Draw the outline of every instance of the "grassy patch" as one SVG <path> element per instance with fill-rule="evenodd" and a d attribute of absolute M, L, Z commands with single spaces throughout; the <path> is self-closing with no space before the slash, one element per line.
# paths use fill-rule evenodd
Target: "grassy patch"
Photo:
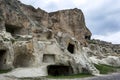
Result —
<path fill-rule="evenodd" d="M 64 79 L 69 78 L 67 79 L 76 78 L 82 78 L 94 76 L 90 74 L 80 73 L 81 74 L 77 74 L 66 76 L 50 76 L 50 75 L 46 77 L 48 78 L 61 79 L 61 78 Z"/>
<path fill-rule="evenodd" d="M 19 78 L 19 80 L 47 80 L 45 78 L 39 77 L 32 77 L 34 78 L 30 77 L 26 77 L 28 78 Z"/>
<path fill-rule="evenodd" d="M 109 65 L 99 64 L 100 65 L 95 64 L 95 66 L 100 72 L 100 74 L 107 74 L 113 72 L 115 72 L 117 68 L 118 67 L 107 66 Z"/>
<path fill-rule="evenodd" d="M 8 70 L 0 70 L 0 74 L 6 73 L 11 71 L 11 69 L 6 69 Z"/>

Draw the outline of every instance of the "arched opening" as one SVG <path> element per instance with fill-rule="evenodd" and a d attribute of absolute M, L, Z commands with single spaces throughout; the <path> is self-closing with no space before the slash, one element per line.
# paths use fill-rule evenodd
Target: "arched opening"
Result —
<path fill-rule="evenodd" d="M 31 64 L 32 66 L 32 64 L 34 60 L 34 56 L 23 54 L 21 54 L 17 56 L 16 57 L 14 60 L 14 66 L 17 67 L 29 67 Z"/>
<path fill-rule="evenodd" d="M 71 53 L 73 54 L 74 52 L 74 48 L 75 48 L 74 44 L 69 43 L 67 50 Z"/>
<path fill-rule="evenodd" d="M 0 50 L 0 70 L 3 69 L 4 66 L 6 62 L 6 56 L 5 58 L 6 52 L 6 50 Z"/>
<path fill-rule="evenodd" d="M 50 65 L 47 67 L 48 73 L 48 75 L 57 76 L 65 76 L 70 75 L 74 72 L 73 71 L 71 66 L 57 65 Z"/>

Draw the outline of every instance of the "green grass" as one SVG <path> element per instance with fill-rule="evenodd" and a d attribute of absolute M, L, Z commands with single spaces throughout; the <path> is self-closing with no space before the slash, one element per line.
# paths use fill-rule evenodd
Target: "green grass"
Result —
<path fill-rule="evenodd" d="M 119 68 L 118 67 L 114 67 L 102 64 L 97 65 L 96 63 L 95 66 L 100 72 L 100 74 L 106 74 L 111 73 L 117 71 L 115 70 Z"/>
<path fill-rule="evenodd" d="M 6 69 L 8 70 L 0 70 L 0 74 L 6 73 L 11 71 L 11 69 Z"/>
<path fill-rule="evenodd" d="M 81 78 L 90 77 L 94 75 L 81 73 L 80 74 L 76 74 L 67 76 L 50 76 L 50 75 L 46 77 L 49 78 L 60 79 L 64 79 L 69 78 L 67 79 L 76 78 Z"/>
<path fill-rule="evenodd" d="M 19 80 L 46 80 L 46 78 L 36 77 L 30 78 L 32 77 L 29 77 L 25 78 L 19 78 Z"/>

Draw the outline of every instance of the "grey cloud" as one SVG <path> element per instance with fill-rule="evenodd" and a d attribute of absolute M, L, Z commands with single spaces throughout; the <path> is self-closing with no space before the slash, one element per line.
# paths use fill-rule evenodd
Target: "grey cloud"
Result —
<path fill-rule="evenodd" d="M 108 2 L 110 3 L 106 2 L 108 3 L 103 3 L 105 4 L 101 6 L 96 10 L 97 9 L 88 12 L 90 12 L 88 15 L 86 12 L 86 20 L 88 28 L 92 31 L 93 34 L 99 34 L 104 35 L 110 32 L 112 33 L 115 32 L 120 31 L 120 25 L 119 23 L 120 19 L 119 15 L 120 17 L 120 8 L 119 10 L 120 6 L 117 4 L 116 6 L 115 2 L 116 4 L 115 0 L 114 2 L 111 0 Z M 120 2 L 120 1 L 116 1 L 119 2 Z"/>
<path fill-rule="evenodd" d="M 48 12 L 55 10 L 59 9 L 58 8 L 56 4 L 57 3 L 51 2 L 44 8 L 48 10 Z"/>

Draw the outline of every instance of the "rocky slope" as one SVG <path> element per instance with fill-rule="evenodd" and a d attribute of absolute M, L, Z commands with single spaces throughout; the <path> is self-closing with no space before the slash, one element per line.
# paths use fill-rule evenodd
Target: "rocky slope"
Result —
<path fill-rule="evenodd" d="M 83 72 L 88 72 L 94 75 L 98 75 L 99 71 L 95 68 L 93 64 L 95 59 L 90 57 L 95 57 L 95 56 L 104 58 L 103 54 L 107 56 L 107 54 L 103 52 L 105 51 L 102 46 L 100 46 L 97 42 L 95 45 L 91 43 L 87 42 L 89 41 L 92 34 L 91 33 L 86 26 L 84 16 L 81 10 L 77 9 L 78 8 L 73 9 L 63 10 L 49 13 L 39 8 L 37 9 L 29 5 L 22 4 L 22 3 L 16 0 L 0 0 L 0 46 L 0 70 L 5 69 L 13 69 L 13 71 L 5 75 L 8 75 L 6 76 L 25 77 L 35 77 L 39 76 L 56 75 L 66 75 L 77 74 Z M 111 52 L 108 54 L 110 55 L 114 54 L 113 51 L 115 54 L 114 56 L 119 55 L 111 48 L 110 47 Z M 119 51 L 117 46 L 116 51 Z M 109 47 L 107 49 L 109 52 Z M 118 64 L 115 65 L 119 66 Z M 93 46 L 93 48 L 90 47 Z M 95 48 L 95 50 L 92 49 Z M 119 59 L 118 62 L 120 62 Z M 100 59 L 102 58 L 97 58 Z"/>
<path fill-rule="evenodd" d="M 88 51 L 88 55 L 92 61 L 93 63 L 98 64 L 104 64 L 116 67 L 119 67 L 120 65 L 120 56 L 119 58 L 120 54 L 120 45 L 118 44 L 113 44 L 109 42 L 102 41 L 98 40 L 92 40 L 88 41 L 89 44 L 89 46 L 88 46 L 90 50 Z"/>

